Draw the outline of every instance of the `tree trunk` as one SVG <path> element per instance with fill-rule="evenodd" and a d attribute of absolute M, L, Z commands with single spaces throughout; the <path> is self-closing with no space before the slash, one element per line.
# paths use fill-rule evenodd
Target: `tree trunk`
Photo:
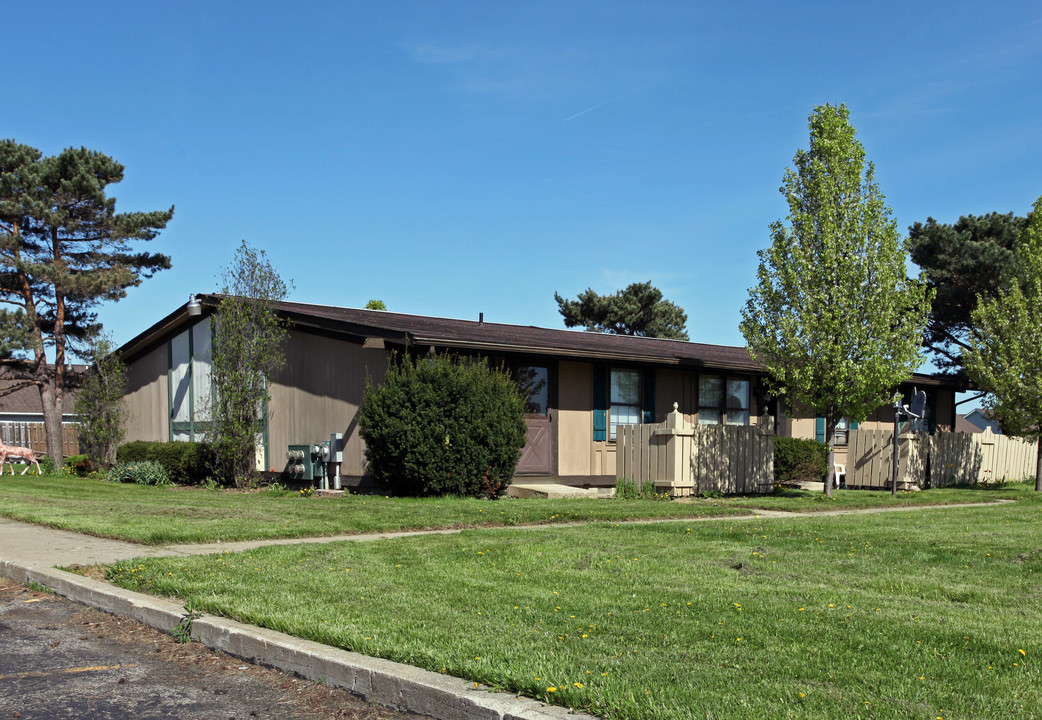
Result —
<path fill-rule="evenodd" d="M 836 420 L 832 412 L 825 413 L 825 441 L 828 447 L 827 462 L 827 467 L 824 485 L 824 492 L 827 498 L 833 498 L 833 485 L 835 481 L 835 451 L 832 441 L 836 426 Z"/>
<path fill-rule="evenodd" d="M 1036 492 L 1042 492 L 1042 435 L 1041 433 L 1037 439 L 1038 447 L 1036 465 L 1036 484 L 1035 488 Z"/>
<path fill-rule="evenodd" d="M 43 411 L 47 454 L 54 459 L 56 467 L 61 467 L 64 458 L 63 451 L 63 428 L 62 424 L 63 400 L 60 387 L 56 387 L 52 379 L 40 386 L 40 392 Z"/>

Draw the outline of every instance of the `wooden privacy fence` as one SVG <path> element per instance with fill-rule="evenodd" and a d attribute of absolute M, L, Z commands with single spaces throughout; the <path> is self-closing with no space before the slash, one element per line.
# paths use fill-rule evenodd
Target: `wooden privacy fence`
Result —
<path fill-rule="evenodd" d="M 657 489 L 676 497 L 708 492 L 720 492 L 729 494 L 770 492 L 773 485 L 774 435 L 772 421 L 766 417 L 761 425 L 752 426 L 695 425 L 687 422 L 675 407 L 661 424 L 621 425 L 617 428 L 617 477 L 641 484 L 651 481 Z"/>
<path fill-rule="evenodd" d="M 982 433 L 960 433 L 940 431 L 933 435 L 921 432 L 901 434 L 900 473 L 897 487 L 938 487 L 954 484 L 970 484 L 1003 480 L 1017 480 L 1035 475 L 1037 444 L 1019 438 L 994 434 L 989 428 Z M 889 430 L 856 430 L 850 431 L 847 487 L 891 488 L 893 470 L 893 432 Z"/>
<path fill-rule="evenodd" d="M 44 423 L 38 422 L 1 421 L 0 426 L 0 438 L 5 444 L 30 448 L 38 455 L 46 454 L 46 436 Z M 79 454 L 78 435 L 79 424 L 71 423 L 63 423 L 62 429 L 63 439 L 63 456 L 68 457 Z"/>

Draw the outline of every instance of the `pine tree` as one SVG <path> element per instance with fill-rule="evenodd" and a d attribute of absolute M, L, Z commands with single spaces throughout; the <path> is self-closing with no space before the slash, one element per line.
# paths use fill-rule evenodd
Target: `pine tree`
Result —
<path fill-rule="evenodd" d="M 5 339 L 0 347 L 0 364 L 6 377 L 20 381 L 11 387 L 37 386 L 41 395 L 48 453 L 58 461 L 62 456 L 62 417 L 67 378 L 69 353 L 84 349 L 84 343 L 98 331 L 95 309 L 101 302 L 122 300 L 127 290 L 159 270 L 170 268 L 169 256 L 135 251 L 133 243 L 152 240 L 172 217 L 173 207 L 165 211 L 115 213 L 116 199 L 105 194 L 107 186 L 122 181 L 124 167 L 110 157 L 85 148 L 69 148 L 55 156 L 43 157 L 40 151 L 9 139 L 0 141 L 0 302 L 5 306 L 0 315 L 0 330 Z"/>
<path fill-rule="evenodd" d="M 1035 491 L 1042 492 L 1042 198 L 1038 198 L 1015 250 L 1015 274 L 994 298 L 981 298 L 971 317 L 977 332 L 970 336 L 971 349 L 964 355 L 967 372 L 980 388 L 988 392 L 982 404 L 996 413 L 1006 434 L 1031 438 L 1038 442 Z"/>
<path fill-rule="evenodd" d="M 574 300 L 566 300 L 555 292 L 555 299 L 567 327 L 583 327 L 590 332 L 684 340 L 689 339 L 685 328 L 687 317 L 682 308 L 663 298 L 663 293 L 649 282 L 631 284 L 623 290 L 610 295 L 600 295 L 589 288 Z"/>

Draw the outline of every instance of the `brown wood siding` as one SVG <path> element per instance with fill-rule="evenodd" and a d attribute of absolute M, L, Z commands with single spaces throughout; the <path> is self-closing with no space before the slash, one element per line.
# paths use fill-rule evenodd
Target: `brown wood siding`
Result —
<path fill-rule="evenodd" d="M 273 377 L 270 388 L 269 421 L 269 466 L 281 471 L 286 463 L 285 455 L 289 444 L 315 443 L 329 440 L 330 433 L 341 432 L 344 437 L 344 461 L 341 467 L 341 475 L 357 478 L 364 474 L 364 446 L 358 432 L 358 414 L 368 373 L 377 384 L 382 381 L 386 373 L 388 353 L 381 349 L 364 349 L 359 345 L 301 332 L 292 331 L 286 346 L 286 366 Z"/>
<path fill-rule="evenodd" d="M 127 413 L 125 442 L 144 440 L 149 441 L 167 441 L 169 437 L 169 403 L 167 373 L 169 361 L 167 347 L 165 343 L 130 364 L 127 375 L 128 383 L 126 398 Z"/>
<path fill-rule="evenodd" d="M 558 367 L 558 407 L 552 430 L 557 433 L 558 463 L 558 476 L 588 476 L 592 474 L 591 469 L 593 438 L 593 392 L 592 365 L 588 363 L 561 361 Z"/>

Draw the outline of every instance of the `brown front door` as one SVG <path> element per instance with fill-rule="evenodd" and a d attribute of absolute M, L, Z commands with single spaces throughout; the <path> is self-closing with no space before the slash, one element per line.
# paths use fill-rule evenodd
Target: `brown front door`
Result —
<path fill-rule="evenodd" d="M 549 403 L 550 378 L 548 367 L 527 365 L 516 368 L 516 378 L 522 391 L 528 397 L 525 417 L 527 428 L 527 440 L 515 471 L 520 474 L 553 474 L 553 464 L 551 418 Z"/>

